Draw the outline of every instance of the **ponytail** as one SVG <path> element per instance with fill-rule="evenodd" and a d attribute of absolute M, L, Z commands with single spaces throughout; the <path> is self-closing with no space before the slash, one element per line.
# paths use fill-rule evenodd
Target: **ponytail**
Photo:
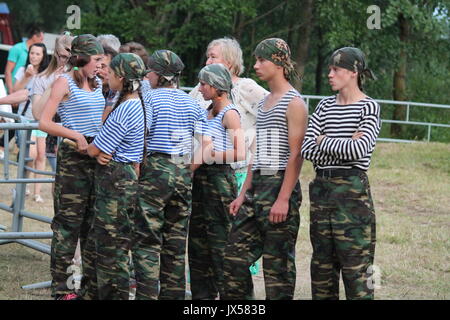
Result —
<path fill-rule="evenodd" d="M 148 134 L 147 121 L 146 114 L 146 110 L 144 101 L 142 95 L 141 85 L 140 85 L 137 91 L 140 99 L 143 111 L 144 117 L 144 141 L 143 160 L 142 165 L 144 165 L 146 164 L 147 156 L 147 144 L 146 142 Z"/>
<path fill-rule="evenodd" d="M 80 56 L 72 55 L 69 60 L 69 64 L 70 68 L 69 71 L 73 69 L 74 79 L 75 82 L 80 89 L 82 89 L 84 77 L 79 69 L 83 67 L 89 63 L 91 59 L 91 56 L 87 56 L 81 55 Z M 97 83 L 95 76 L 94 78 L 88 79 L 87 80 L 90 87 L 90 88 L 95 89 L 98 87 L 98 81 Z"/>

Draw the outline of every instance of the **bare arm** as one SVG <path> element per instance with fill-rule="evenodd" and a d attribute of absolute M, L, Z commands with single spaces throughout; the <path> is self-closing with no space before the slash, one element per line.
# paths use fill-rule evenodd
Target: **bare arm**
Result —
<path fill-rule="evenodd" d="M 233 149 L 222 152 L 215 151 L 213 154 L 213 157 L 216 163 L 227 163 L 245 160 L 245 136 L 240 124 L 240 118 L 238 112 L 231 110 L 226 112 L 223 119 L 223 124 L 229 134 L 231 141 L 233 144 Z"/>
<path fill-rule="evenodd" d="M 5 69 L 5 83 L 9 94 L 13 92 L 12 71 L 14 70 L 16 63 L 8 60 Z"/>
<path fill-rule="evenodd" d="M 44 108 L 50 96 L 52 88 L 50 87 L 44 91 L 43 95 L 39 95 L 37 94 L 33 95 L 32 100 L 33 107 L 32 108 L 32 112 L 33 116 L 36 120 L 40 120 L 41 115 Z"/>
<path fill-rule="evenodd" d="M 107 165 L 110 161 L 112 159 L 112 155 L 110 155 L 104 152 L 100 149 L 93 143 L 90 143 L 87 148 L 87 152 L 90 157 L 95 157 L 98 163 L 102 165 Z"/>
<path fill-rule="evenodd" d="M 245 195 L 248 189 L 250 189 L 252 185 L 252 181 L 253 173 L 251 169 L 252 168 L 253 160 L 253 155 L 248 166 L 246 180 L 245 180 L 240 193 L 238 197 L 230 204 L 229 213 L 234 216 L 237 214 L 240 208 L 244 202 L 245 200 Z"/>
<path fill-rule="evenodd" d="M 303 158 L 301 156 L 301 148 L 307 126 L 307 110 L 304 102 L 300 98 L 296 97 L 289 104 L 286 114 L 288 126 L 288 138 L 290 151 L 290 155 L 287 164 L 282 185 L 276 201 L 272 207 L 269 216 L 269 221 L 272 223 L 278 223 L 286 221 L 289 207 L 289 200 L 293 190 L 298 180 L 303 162 Z"/>
<path fill-rule="evenodd" d="M 245 200 L 245 195 L 247 191 L 248 190 L 252 187 L 252 183 L 253 173 L 251 169 L 253 164 L 255 152 L 256 150 L 256 140 L 254 140 L 254 141 L 250 147 L 252 154 L 247 169 L 247 175 L 241 190 L 238 196 L 230 205 L 229 213 L 234 216 L 237 214 L 240 208 L 244 202 Z"/>
<path fill-rule="evenodd" d="M 29 92 L 27 89 L 24 89 L 17 91 L 10 94 L 2 98 L 0 98 L 0 104 L 16 104 L 21 103 L 27 100 L 28 98 Z"/>
<path fill-rule="evenodd" d="M 195 154 L 191 166 L 191 170 L 194 171 L 204 163 L 228 163 L 245 160 L 245 138 L 244 133 L 240 126 L 240 119 L 239 115 L 236 111 L 230 110 L 225 115 L 223 121 L 224 126 L 229 133 L 230 138 L 233 144 L 233 149 L 224 151 L 213 151 L 213 144 L 211 138 L 207 136 L 202 136 L 201 141 L 201 148 L 198 149 Z"/>
<path fill-rule="evenodd" d="M 102 152 L 94 143 L 90 143 L 87 148 L 87 152 L 90 157 L 96 157 Z"/>
<path fill-rule="evenodd" d="M 209 159 L 211 158 L 212 148 L 212 141 L 210 137 L 202 135 L 199 137 L 200 141 L 200 145 L 195 152 L 190 167 L 191 171 L 193 172 Z"/>
<path fill-rule="evenodd" d="M 64 137 L 76 141 L 78 147 L 78 151 L 85 153 L 88 145 L 84 136 L 80 133 L 76 131 L 69 129 L 57 124 L 53 120 L 54 115 L 56 114 L 57 108 L 59 104 L 69 92 L 68 84 L 66 78 L 60 78 L 55 81 L 51 91 L 50 96 L 42 112 L 39 123 L 39 129 L 48 133 L 51 135 Z"/>
<path fill-rule="evenodd" d="M 32 78 L 34 76 L 37 74 L 36 70 L 34 69 L 32 65 L 28 65 L 28 67 L 24 70 L 23 75 L 20 80 L 17 80 L 14 85 L 13 88 L 14 92 L 25 88 L 28 83 Z"/>
<path fill-rule="evenodd" d="M 104 122 L 108 116 L 110 114 L 112 110 L 112 106 L 105 106 L 102 116 L 102 122 Z"/>
<path fill-rule="evenodd" d="M 54 73 L 56 75 L 54 81 L 50 84 L 46 84 L 43 80 L 44 75 L 38 75 L 34 83 L 33 87 L 32 106 L 33 104 L 32 111 L 33 117 L 37 120 L 39 120 L 42 112 L 47 102 L 49 97 L 50 97 L 51 89 L 56 80 L 64 71 L 64 66 L 57 68 Z"/>

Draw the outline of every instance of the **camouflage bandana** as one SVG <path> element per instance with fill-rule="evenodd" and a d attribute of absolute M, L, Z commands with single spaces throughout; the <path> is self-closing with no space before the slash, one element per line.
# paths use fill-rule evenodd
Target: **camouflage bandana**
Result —
<path fill-rule="evenodd" d="M 270 38 L 262 41 L 258 44 L 254 52 L 255 56 L 258 56 L 270 61 L 279 66 L 283 66 L 284 70 L 285 77 L 289 80 L 293 78 L 297 78 L 300 79 L 300 75 L 298 73 L 295 69 L 295 63 L 291 59 L 291 52 L 289 47 L 287 43 L 283 40 L 279 38 Z"/>
<path fill-rule="evenodd" d="M 150 71 L 152 71 L 163 77 L 168 81 L 172 80 L 176 77 L 180 75 L 185 66 L 179 57 L 174 52 L 167 50 L 158 50 L 153 53 L 149 58 L 149 63 L 148 63 Z"/>
<path fill-rule="evenodd" d="M 72 55 L 76 55 L 91 56 L 101 54 L 105 54 L 102 46 L 93 35 L 89 34 L 84 34 L 74 38 L 71 45 Z"/>
<path fill-rule="evenodd" d="M 125 78 L 128 81 L 132 82 L 133 90 L 134 91 L 138 89 L 141 81 L 147 72 L 144 63 L 141 58 L 137 55 L 132 53 L 120 53 L 111 60 L 110 67 L 114 72 L 117 76 Z"/>
<path fill-rule="evenodd" d="M 228 69 L 222 64 L 211 64 L 206 66 L 200 71 L 198 76 L 199 80 L 203 81 L 215 88 L 226 92 L 230 93 L 232 88 L 232 82 L 231 75 Z"/>
<path fill-rule="evenodd" d="M 376 80 L 374 73 L 368 68 L 364 54 L 360 49 L 352 47 L 346 47 L 336 50 L 332 55 L 330 61 L 330 65 L 340 67 L 354 72 L 358 72 L 358 76 L 363 83 L 366 77 L 371 79 Z"/>

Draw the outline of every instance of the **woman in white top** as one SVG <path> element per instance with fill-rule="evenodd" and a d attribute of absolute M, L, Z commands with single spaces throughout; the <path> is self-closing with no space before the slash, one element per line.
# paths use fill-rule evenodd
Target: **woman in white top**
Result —
<path fill-rule="evenodd" d="M 43 43 L 37 43 L 30 46 L 26 66 L 19 68 L 15 76 L 16 81 L 13 90 L 18 91 L 23 89 L 27 89 L 29 93 L 28 99 L 19 105 L 18 114 L 24 116 L 27 120 L 31 121 L 35 120 L 32 113 L 32 108 L 31 97 L 33 85 L 37 75 L 39 73 L 46 69 L 49 63 L 46 47 Z M 38 130 L 32 130 L 31 140 L 36 143 L 30 145 L 30 156 L 33 160 L 32 165 L 34 169 L 43 171 L 45 168 L 45 139 L 47 135 L 45 132 Z M 34 183 L 34 193 L 33 198 L 35 202 L 42 203 L 43 201 L 40 193 L 41 189 L 41 183 Z"/>
<path fill-rule="evenodd" d="M 43 109 L 50 95 L 52 83 L 62 74 L 67 71 L 67 65 L 71 55 L 71 43 L 73 39 L 70 33 L 66 31 L 55 40 L 54 52 L 48 67 L 41 73 L 36 76 L 31 94 L 33 106 L 32 112 L 35 119 L 39 121 Z M 51 166 L 53 171 L 56 172 L 57 136 L 47 135 L 46 142 L 46 154 L 48 161 Z M 59 116 L 55 115 L 55 122 L 60 122 Z"/>

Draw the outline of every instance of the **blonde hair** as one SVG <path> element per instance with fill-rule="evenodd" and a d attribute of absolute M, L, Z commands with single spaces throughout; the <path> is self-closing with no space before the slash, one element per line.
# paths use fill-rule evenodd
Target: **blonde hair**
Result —
<path fill-rule="evenodd" d="M 71 44 L 74 37 L 68 34 L 64 33 L 64 34 L 58 37 L 55 41 L 54 51 L 51 60 L 47 69 L 42 72 L 42 76 L 49 76 L 53 73 L 55 72 L 58 67 L 57 55 L 58 50 L 65 50 L 69 52 L 70 54 L 71 50 Z"/>
<path fill-rule="evenodd" d="M 97 40 L 101 43 L 102 46 L 107 46 L 113 49 L 117 52 L 119 51 L 121 45 L 120 41 L 115 35 L 109 34 L 103 34 L 97 36 Z"/>
<path fill-rule="evenodd" d="M 243 59 L 242 55 L 242 51 L 240 46 L 236 39 L 232 38 L 225 37 L 223 38 L 215 39 L 209 43 L 207 48 L 206 53 L 214 46 L 220 46 L 221 52 L 223 58 L 231 67 L 230 69 L 231 73 L 237 76 L 241 75 L 244 71 Z"/>

